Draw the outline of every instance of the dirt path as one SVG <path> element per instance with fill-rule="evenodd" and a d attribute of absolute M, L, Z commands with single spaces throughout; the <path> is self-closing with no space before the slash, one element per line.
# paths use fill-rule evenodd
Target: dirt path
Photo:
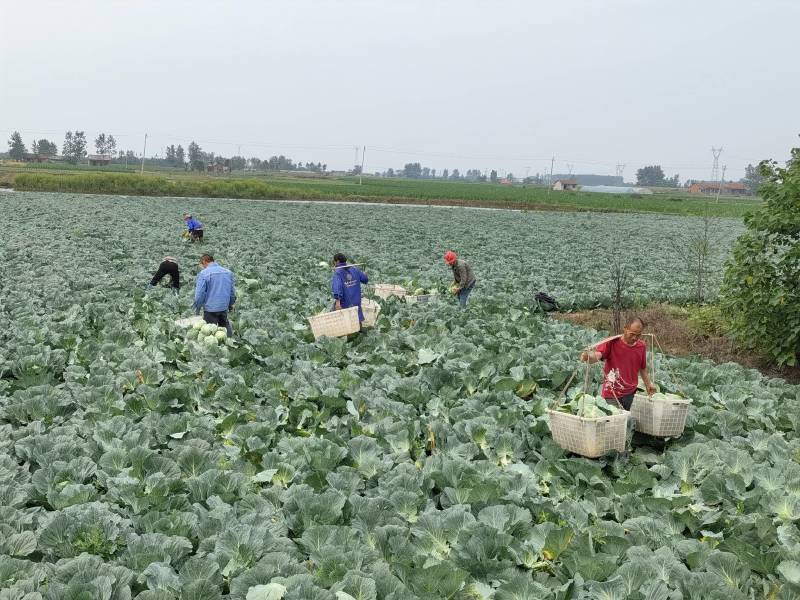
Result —
<path fill-rule="evenodd" d="M 766 376 L 782 378 L 790 383 L 800 384 L 800 367 L 789 367 L 778 369 L 771 365 L 765 356 L 737 348 L 727 336 L 704 333 L 689 320 L 690 312 L 683 308 L 666 305 L 655 305 L 645 309 L 626 313 L 624 317 L 640 316 L 647 325 L 646 332 L 655 334 L 664 351 L 668 354 L 676 356 L 701 356 L 719 363 L 734 362 L 749 368 L 757 369 Z M 611 330 L 612 315 L 608 308 L 570 313 L 551 313 L 555 318 L 583 326 L 605 331 Z"/>

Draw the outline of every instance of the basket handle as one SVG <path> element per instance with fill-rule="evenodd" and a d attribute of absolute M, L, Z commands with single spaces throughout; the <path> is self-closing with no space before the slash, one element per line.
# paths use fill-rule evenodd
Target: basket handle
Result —
<path fill-rule="evenodd" d="M 573 371 L 566 384 L 559 394 L 557 396 L 553 404 L 551 405 L 552 409 L 556 409 L 561 403 L 562 399 L 565 395 L 567 390 L 575 377 L 580 367 L 578 367 Z"/>

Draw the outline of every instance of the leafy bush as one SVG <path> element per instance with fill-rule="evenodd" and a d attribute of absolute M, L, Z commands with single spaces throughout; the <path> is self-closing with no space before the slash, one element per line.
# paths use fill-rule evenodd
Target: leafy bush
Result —
<path fill-rule="evenodd" d="M 794 148 L 787 167 L 779 167 L 775 161 L 763 161 L 759 166 L 764 179 L 759 194 L 766 202 L 764 207 L 745 219 L 747 230 L 735 244 L 732 257 L 727 267 L 724 280 L 722 308 L 730 315 L 732 331 L 743 344 L 764 350 L 780 365 L 796 365 L 800 349 L 800 293 L 797 288 L 800 277 L 800 148 Z"/>
<path fill-rule="evenodd" d="M 727 335 L 730 331 L 730 320 L 718 304 L 708 305 L 688 308 L 688 316 L 687 320 L 694 330 L 703 335 L 712 336 L 720 336 Z"/>

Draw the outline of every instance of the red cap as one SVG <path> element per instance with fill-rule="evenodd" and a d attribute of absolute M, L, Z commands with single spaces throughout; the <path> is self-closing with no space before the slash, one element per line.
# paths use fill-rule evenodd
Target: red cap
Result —
<path fill-rule="evenodd" d="M 453 251 L 449 250 L 444 254 L 444 259 L 447 264 L 452 264 L 456 261 L 457 257 L 456 255 Z"/>

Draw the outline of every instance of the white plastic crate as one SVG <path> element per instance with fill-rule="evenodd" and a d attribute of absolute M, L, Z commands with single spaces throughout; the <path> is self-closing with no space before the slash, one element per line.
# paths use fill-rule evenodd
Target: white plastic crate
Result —
<path fill-rule="evenodd" d="M 375 295 L 380 298 L 385 299 L 394 296 L 401 298 L 405 297 L 407 293 L 406 289 L 399 285 L 385 284 L 375 284 Z"/>
<path fill-rule="evenodd" d="M 181 327 L 190 327 L 199 322 L 203 322 L 203 317 L 199 315 L 194 315 L 189 317 L 176 319 L 175 324 Z"/>
<path fill-rule="evenodd" d="M 364 316 L 363 327 L 372 327 L 375 325 L 381 309 L 380 304 L 376 301 L 364 298 L 361 305 Z"/>
<path fill-rule="evenodd" d="M 434 294 L 424 294 L 422 295 L 407 295 L 403 298 L 407 304 L 424 303 L 430 302 L 435 300 L 438 296 Z"/>
<path fill-rule="evenodd" d="M 634 397 L 630 413 L 635 420 L 635 429 L 640 432 L 659 437 L 678 437 L 683 433 L 691 400 L 670 394 L 671 399 L 667 401 L 661 400 L 653 400 L 646 394 L 637 393 Z"/>
<path fill-rule="evenodd" d="M 620 452 L 625 451 L 627 425 L 629 414 L 628 412 L 596 418 L 586 418 L 554 410 L 548 410 L 550 432 L 555 442 L 565 450 L 590 458 L 597 458 L 612 450 Z"/>
<path fill-rule="evenodd" d="M 356 332 L 360 330 L 357 306 L 344 309 L 323 313 L 313 316 L 307 318 L 310 324 L 315 339 L 325 336 L 330 337 L 336 337 L 345 336 Z"/>

